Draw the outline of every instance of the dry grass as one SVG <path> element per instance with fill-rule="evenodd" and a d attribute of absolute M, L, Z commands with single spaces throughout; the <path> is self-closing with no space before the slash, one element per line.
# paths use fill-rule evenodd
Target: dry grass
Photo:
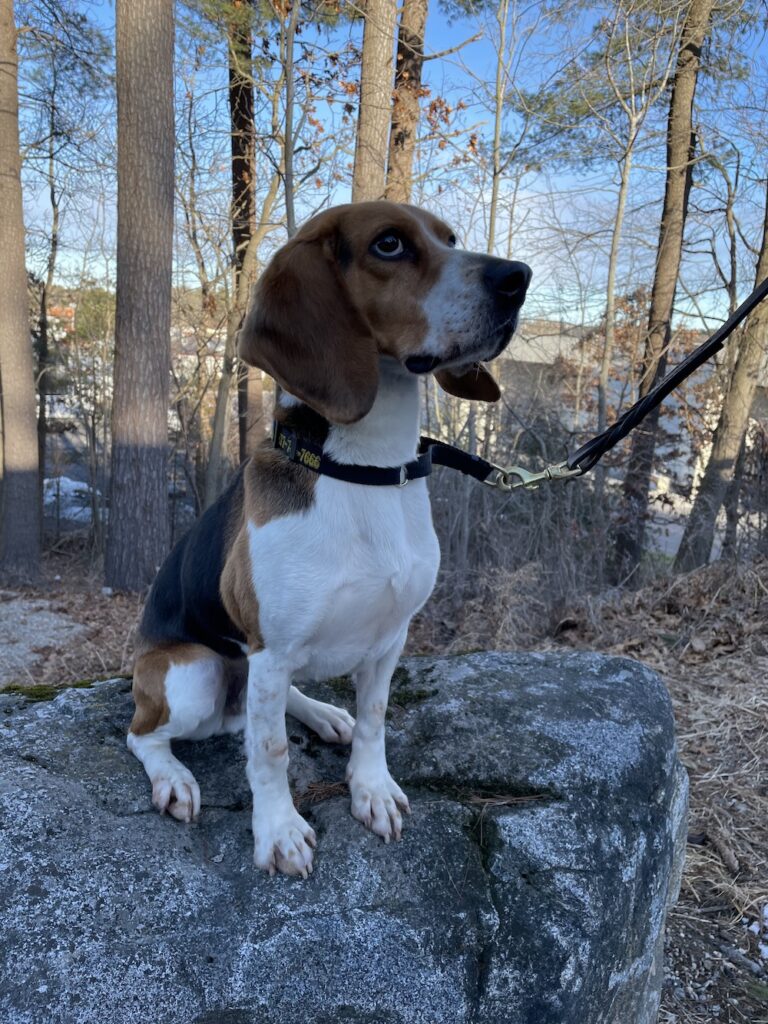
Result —
<path fill-rule="evenodd" d="M 100 573 L 79 558 L 59 553 L 48 555 L 45 560 L 43 578 L 38 586 L 0 592 L 0 614 L 7 616 L 14 614 L 14 597 L 31 599 L 42 608 L 66 617 L 85 627 L 71 642 L 63 645 L 52 644 L 43 634 L 30 650 L 34 660 L 30 668 L 20 670 L 15 683 L 21 686 L 64 686 L 83 681 L 113 677 L 128 674 L 131 669 L 134 633 L 142 603 L 136 596 L 103 592 Z"/>
<path fill-rule="evenodd" d="M 423 612 L 414 618 L 410 629 L 406 653 L 424 653 L 455 654 L 473 650 L 519 650 L 540 644 L 552 626 L 552 609 L 547 596 L 547 584 L 542 568 L 538 563 L 532 562 L 513 572 L 497 569 L 474 573 L 465 587 L 468 596 L 457 611 L 452 597 L 454 590 L 451 579 L 442 578 L 438 590 Z"/>

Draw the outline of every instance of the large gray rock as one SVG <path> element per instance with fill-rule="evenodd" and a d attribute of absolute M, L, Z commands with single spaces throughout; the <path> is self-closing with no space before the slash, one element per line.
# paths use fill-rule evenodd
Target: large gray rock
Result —
<path fill-rule="evenodd" d="M 202 784 L 203 814 L 199 825 L 184 826 L 153 812 L 145 773 L 124 747 L 131 700 L 124 681 L 64 692 L 54 700 L 31 704 L 16 696 L 0 696 L 0 1020 L 5 1024 L 512 1024 L 651 1024 L 657 1019 L 665 913 L 677 893 L 684 844 L 687 780 L 676 756 L 669 698 L 658 676 L 632 661 L 594 655 L 479 654 L 448 659 L 412 659 L 398 671 L 390 717 L 390 765 L 411 797 L 414 812 L 400 844 L 386 846 L 350 818 L 342 786 L 347 752 L 326 746 L 291 722 L 293 779 L 319 840 L 315 873 L 308 882 L 265 876 L 252 868 L 249 799 L 240 741 L 230 737 L 177 747 Z M 315 694 L 348 703 L 342 687 L 317 687 Z"/>

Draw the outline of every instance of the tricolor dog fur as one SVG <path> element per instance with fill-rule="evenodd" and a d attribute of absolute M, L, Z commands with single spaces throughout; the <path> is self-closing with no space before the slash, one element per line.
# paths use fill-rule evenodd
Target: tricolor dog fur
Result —
<path fill-rule="evenodd" d="M 316 835 L 293 804 L 287 776 L 286 711 L 330 743 L 352 744 L 347 773 L 353 816 L 386 842 L 400 838 L 408 799 L 388 770 L 385 749 L 385 719 L 391 677 L 405 643 L 409 622 L 433 591 L 440 557 L 424 478 L 401 486 L 367 486 L 318 475 L 267 443 L 242 466 L 225 492 L 171 552 L 154 582 L 141 620 L 133 686 L 135 709 L 127 743 L 149 775 L 155 807 L 190 823 L 201 813 L 200 789 L 193 775 L 171 752 L 171 741 L 245 730 L 248 778 L 253 794 L 254 861 L 260 869 L 305 877 L 312 871 Z M 427 211 L 382 201 L 340 206 L 315 215 L 274 257 L 257 284 L 239 339 L 240 357 L 271 374 L 284 390 L 275 417 L 341 463 L 383 467 L 401 466 L 414 458 L 419 438 L 419 375 L 432 372 L 443 389 L 466 400 L 498 400 L 498 386 L 482 363 L 496 357 L 510 341 L 531 275 L 527 265 L 459 250 L 452 229 Z M 305 696 L 296 684 L 350 673 L 356 690 L 356 720 L 344 710 Z"/>

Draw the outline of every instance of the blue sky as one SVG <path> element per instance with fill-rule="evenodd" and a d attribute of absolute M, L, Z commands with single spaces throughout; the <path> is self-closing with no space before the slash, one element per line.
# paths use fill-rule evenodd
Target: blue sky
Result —
<path fill-rule="evenodd" d="M 595 319 L 604 301 L 604 263 L 615 204 L 615 166 L 598 165 L 588 168 L 546 168 L 522 181 L 512 228 L 510 254 L 533 264 L 535 275 L 530 306 L 547 315 L 568 320 Z M 636 164 L 623 250 L 620 288 L 650 280 L 663 184 L 663 154 L 658 150 Z M 488 137 L 492 115 L 472 98 L 495 74 L 495 49 L 486 34 L 447 58 L 427 62 L 425 78 L 434 95 L 441 94 L 454 104 L 461 98 L 469 105 L 460 120 Z M 482 188 L 472 196 L 463 191 L 438 191 L 439 175 L 431 172 L 419 187 L 424 203 L 451 220 L 468 247 L 484 247 L 487 197 Z M 434 5 L 427 23 L 426 54 L 452 48 L 477 33 L 481 27 L 475 18 L 449 19 Z M 518 70 L 517 82 L 529 89 L 542 82 L 549 58 L 559 55 L 563 30 L 541 32 L 534 37 Z M 768 49 L 764 32 L 756 28 L 744 36 L 745 61 L 753 69 L 753 80 L 765 84 Z M 114 4 L 108 0 L 94 0 L 81 5 L 110 36 L 114 30 Z M 690 256 L 683 272 L 699 291 L 713 275 L 709 258 Z M 760 214 L 757 186 L 741 210 L 746 234 L 754 240 Z M 766 97 L 759 87 L 754 97 L 748 97 L 749 82 L 744 84 L 741 102 L 753 104 L 752 122 L 759 127 L 765 122 Z M 723 301 L 722 290 L 702 294 L 697 308 L 718 319 Z M 45 196 L 28 193 L 29 224 L 44 214 Z M 571 29 L 574 35 L 583 34 L 605 8 L 594 6 Z M 750 255 L 745 249 L 740 256 L 743 266 L 741 292 L 751 289 Z M 78 272 L 80 255 L 74 242 L 62 258 L 72 274 Z M 742 136 L 738 140 L 749 162 L 754 156 L 755 143 Z M 113 213 L 108 201 L 99 212 L 108 230 Z M 539 14 L 542 6 L 534 3 L 524 9 L 529 22 Z M 703 105 L 716 103 L 718 99 L 701 90 L 698 95 Z M 501 252 L 505 255 L 508 221 L 502 222 Z M 346 199 L 346 189 L 339 185 L 333 195 L 337 202 Z M 717 111 L 704 111 L 709 121 L 720 121 Z M 505 181 L 502 196 L 507 204 L 510 184 Z M 658 116 L 662 123 L 666 104 L 660 104 Z M 680 309 L 691 307 L 681 295 Z M 362 25 L 352 28 L 359 39 Z M 226 84 L 220 75 L 219 89 Z M 345 25 L 338 35 L 349 32 Z"/>

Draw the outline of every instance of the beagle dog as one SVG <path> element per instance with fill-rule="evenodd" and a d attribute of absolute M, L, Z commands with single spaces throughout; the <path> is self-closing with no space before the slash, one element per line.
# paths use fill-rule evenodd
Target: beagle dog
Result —
<path fill-rule="evenodd" d="M 254 861 L 260 869 L 305 877 L 312 871 L 315 832 L 295 808 L 288 785 L 287 711 L 328 742 L 352 744 L 347 773 L 352 815 L 386 842 L 399 838 L 409 800 L 389 773 L 385 752 L 385 718 L 391 677 L 405 643 L 409 622 L 430 596 L 438 572 L 439 552 L 424 478 L 399 486 L 370 486 L 319 475 L 268 441 L 240 469 L 224 493 L 170 553 L 153 584 L 141 620 L 133 686 L 135 709 L 127 743 L 150 777 L 154 806 L 187 823 L 197 818 L 202 802 L 194 775 L 171 753 L 171 741 L 244 730 L 248 778 L 253 795 Z M 498 356 L 511 338 L 532 272 L 525 264 L 459 250 L 450 227 L 431 214 L 411 206 L 381 201 L 334 207 L 312 218 L 274 257 L 258 283 L 238 341 L 240 358 L 270 373 L 283 389 L 275 420 L 340 464 L 396 468 L 414 459 L 419 439 L 419 375 L 433 373 L 443 389 L 466 400 L 498 400 L 498 386 L 482 362 Z M 346 711 L 305 696 L 295 684 L 350 673 L 356 689 L 356 721 Z"/>

